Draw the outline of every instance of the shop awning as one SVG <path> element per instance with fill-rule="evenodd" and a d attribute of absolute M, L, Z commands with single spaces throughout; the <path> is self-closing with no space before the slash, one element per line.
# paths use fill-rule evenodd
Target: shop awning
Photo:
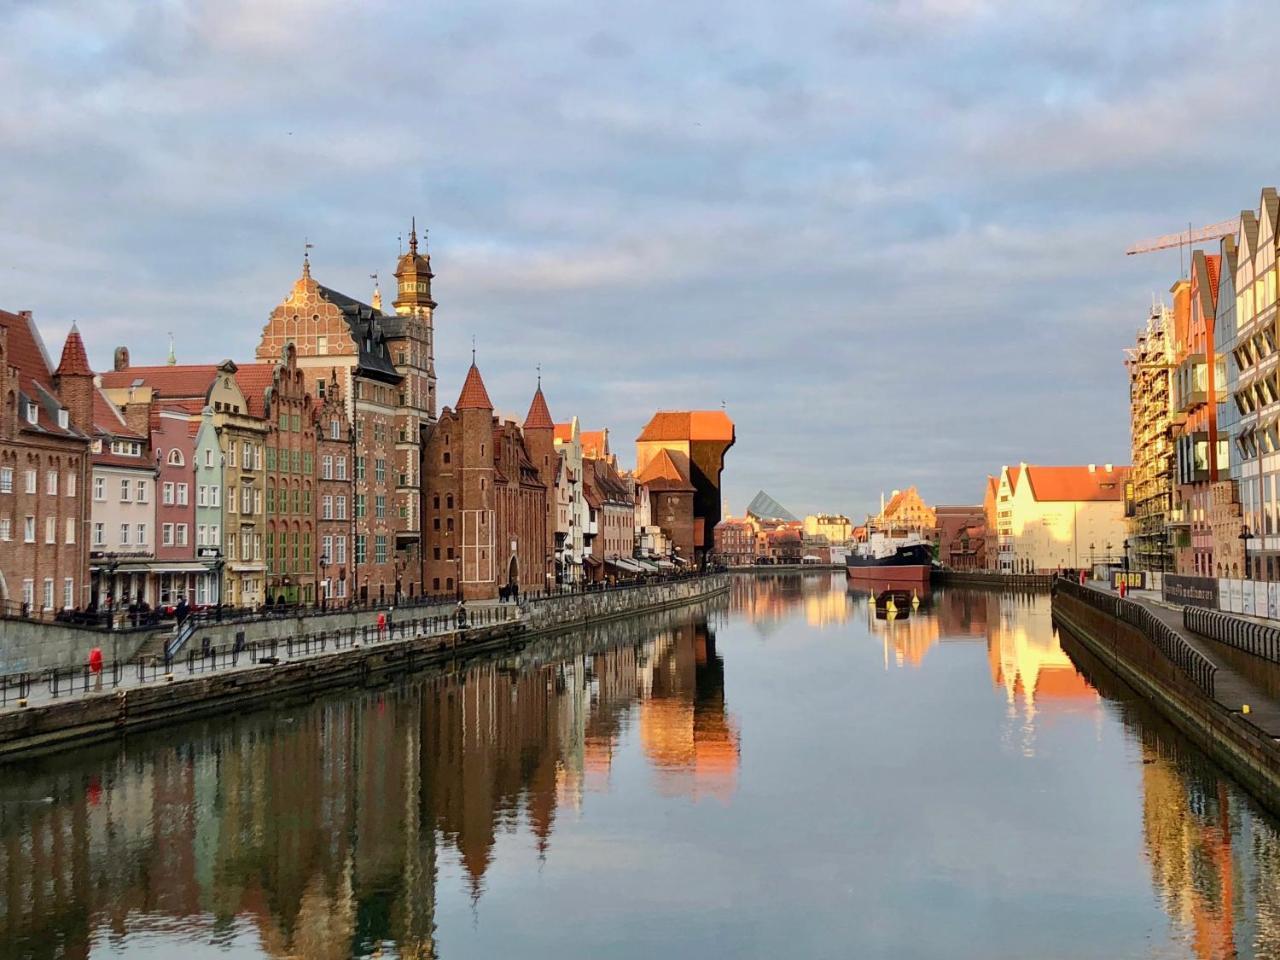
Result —
<path fill-rule="evenodd" d="M 595 557 L 587 554 L 584 558 L 584 565 L 592 567 L 600 567 L 603 565 L 601 561 Z"/>
<path fill-rule="evenodd" d="M 664 558 L 660 558 L 655 562 L 659 568 L 665 570 L 674 569 L 675 565 L 669 560 Z"/>
<path fill-rule="evenodd" d="M 648 573 L 657 572 L 659 569 L 658 564 L 648 559 L 636 558 L 632 558 L 631 562 L 635 565 L 642 571 Z"/>
<path fill-rule="evenodd" d="M 681 557 L 676 555 L 671 559 L 677 564 L 681 565 L 685 565 L 687 561 Z"/>
<path fill-rule="evenodd" d="M 617 558 L 606 561 L 607 564 L 623 572 L 631 574 L 639 574 L 647 572 L 644 568 L 628 558 Z"/>

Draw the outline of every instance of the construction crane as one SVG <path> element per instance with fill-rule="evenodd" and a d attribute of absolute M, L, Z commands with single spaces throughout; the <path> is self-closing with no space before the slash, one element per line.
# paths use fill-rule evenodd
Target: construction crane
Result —
<path fill-rule="evenodd" d="M 1125 251 L 1126 255 L 1143 254 L 1174 247 L 1189 246 L 1195 243 L 1208 240 L 1216 240 L 1228 235 L 1234 234 L 1239 230 L 1240 219 L 1239 216 L 1194 230 L 1189 226 L 1187 230 L 1162 236 L 1134 244 Z"/>

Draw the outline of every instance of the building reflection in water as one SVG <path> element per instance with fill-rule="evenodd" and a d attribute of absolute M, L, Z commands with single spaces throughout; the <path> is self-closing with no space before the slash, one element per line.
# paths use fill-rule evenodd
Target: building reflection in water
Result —
<path fill-rule="evenodd" d="M 737 723 L 727 712 L 723 668 L 708 621 L 670 617 L 657 629 L 632 621 L 557 643 L 565 649 L 549 660 L 533 648 L 508 661 L 481 662 L 460 673 L 250 719 L 195 729 L 191 743 L 174 750 L 159 735 L 131 740 L 128 748 L 59 758 L 7 771 L 0 797 L 0 956 L 84 958 L 98 941 L 153 933 L 227 943 L 249 936 L 269 956 L 320 959 L 392 953 L 411 958 L 436 957 L 435 890 L 442 856 L 462 864 L 470 897 L 480 898 L 498 834 L 527 828 L 541 857 L 548 855 L 558 808 L 582 806 L 584 791 L 607 787 L 612 754 L 632 724 L 664 792 L 727 798 L 734 788 L 740 747 Z"/>

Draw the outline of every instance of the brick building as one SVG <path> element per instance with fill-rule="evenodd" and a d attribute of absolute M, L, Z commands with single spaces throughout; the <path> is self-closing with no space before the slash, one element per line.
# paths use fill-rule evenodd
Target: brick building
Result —
<path fill-rule="evenodd" d="M 195 436 L 190 415 L 182 408 L 164 408 L 157 405 L 150 415 L 150 439 L 157 471 L 156 529 L 157 540 L 152 571 L 155 603 L 159 605 L 176 604 L 180 599 L 195 600 L 198 580 L 206 566 L 196 558 L 195 477 Z"/>
<path fill-rule="evenodd" d="M 714 528 L 715 558 L 719 562 L 730 565 L 745 565 L 754 563 L 757 555 L 757 536 L 755 527 L 748 519 L 726 517 Z"/>
<path fill-rule="evenodd" d="M 635 481 L 647 489 L 651 523 L 661 529 L 672 550 L 671 560 L 686 565 L 696 555 L 697 547 L 695 505 L 696 488 L 672 451 L 660 449 L 637 472 Z"/>
<path fill-rule="evenodd" d="M 938 558 L 954 570 L 987 570 L 986 523 L 984 507 L 980 505 L 969 506 L 939 505 L 935 510 L 938 533 Z"/>
<path fill-rule="evenodd" d="M 421 473 L 426 520 L 423 580 L 429 593 L 459 593 L 464 599 L 489 599 L 498 595 L 499 587 L 519 586 L 521 592 L 546 588 L 553 561 L 547 529 L 550 492 L 541 479 L 533 451 L 518 423 L 498 420 L 474 358 L 455 407 L 443 409 L 426 442 Z"/>
<path fill-rule="evenodd" d="M 345 602 L 349 597 L 350 558 L 349 549 L 353 535 L 351 508 L 352 485 L 350 477 L 351 447 L 352 440 L 349 417 L 335 370 L 313 409 L 316 436 L 317 478 L 316 524 L 319 554 L 318 561 L 320 577 L 318 597 L 324 601 Z"/>
<path fill-rule="evenodd" d="M 310 391 L 315 397 L 336 374 L 354 430 L 355 536 L 351 586 L 357 598 L 382 601 L 401 593 L 412 596 L 421 591 L 422 549 L 420 478 L 423 436 L 436 417 L 436 387 L 433 351 L 433 315 L 436 304 L 432 298 L 430 256 L 419 252 L 416 231 L 411 231 L 409 251 L 400 258 L 396 271 L 398 293 L 393 314 L 381 311 L 381 295 L 376 290 L 371 305 L 315 282 L 305 256 L 301 275 L 286 298 L 271 312 L 256 352 L 261 360 L 275 360 L 288 342 L 295 344 L 298 366 L 304 369 Z"/>
<path fill-rule="evenodd" d="M 30 313 L 0 312 L 0 474 L 0 614 L 53 615 L 56 611 L 85 606 L 90 598 L 86 529 L 89 449 L 93 388 L 92 375 L 78 331 L 73 327 L 65 343 L 59 365 L 54 371 Z"/>
<path fill-rule="evenodd" d="M 276 603 L 312 605 L 317 599 L 317 566 L 314 494 L 316 481 L 316 428 L 311 396 L 302 370 L 297 367 L 296 351 L 292 343 L 285 345 L 280 360 L 274 364 L 247 364 L 236 367 L 235 378 L 247 400 L 249 413 L 264 422 L 264 500 L 263 525 L 266 595 Z"/>

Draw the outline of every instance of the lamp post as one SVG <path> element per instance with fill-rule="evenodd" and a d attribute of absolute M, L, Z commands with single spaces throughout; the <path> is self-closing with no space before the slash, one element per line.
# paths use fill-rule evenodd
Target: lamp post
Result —
<path fill-rule="evenodd" d="M 1242 541 L 1243 556 L 1244 579 L 1252 579 L 1248 551 L 1249 541 L 1255 537 L 1247 524 L 1243 524 L 1238 538 Z"/>
<path fill-rule="evenodd" d="M 1123 559 L 1124 569 L 1127 572 L 1130 566 L 1130 559 L 1131 539 L 1125 539 L 1123 543 L 1124 555 Z"/>
<path fill-rule="evenodd" d="M 1092 576 L 1092 569 L 1094 565 L 1095 561 L 1095 543 L 1091 542 L 1089 546 L 1090 552 L 1090 573 Z"/>
<path fill-rule="evenodd" d="M 321 610 L 327 609 L 327 602 L 329 595 L 329 583 L 327 575 L 327 566 L 329 565 L 330 559 L 326 553 L 322 553 L 318 560 L 322 573 L 321 588 L 322 592 L 320 600 Z"/>

